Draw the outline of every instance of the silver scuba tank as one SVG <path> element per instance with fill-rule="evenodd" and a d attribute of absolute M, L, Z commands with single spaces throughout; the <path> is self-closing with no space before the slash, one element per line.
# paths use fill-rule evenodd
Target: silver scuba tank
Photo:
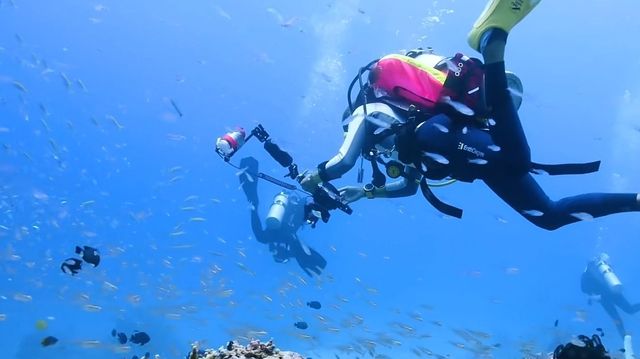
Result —
<path fill-rule="evenodd" d="M 267 216 L 265 220 L 267 229 L 275 230 L 281 227 L 289 200 L 287 193 L 281 192 L 274 197 L 274 200 L 270 208 Z"/>
<path fill-rule="evenodd" d="M 632 337 L 628 334 L 624 336 L 624 358 L 627 359 L 635 359 L 635 355 L 633 350 L 632 341 Z"/>
<path fill-rule="evenodd" d="M 596 265 L 598 272 L 602 275 L 602 279 L 612 292 L 616 292 L 621 290 L 622 284 L 620 280 L 617 276 L 613 271 L 609 264 L 607 263 L 608 255 L 603 254 L 598 257 L 596 261 Z"/>

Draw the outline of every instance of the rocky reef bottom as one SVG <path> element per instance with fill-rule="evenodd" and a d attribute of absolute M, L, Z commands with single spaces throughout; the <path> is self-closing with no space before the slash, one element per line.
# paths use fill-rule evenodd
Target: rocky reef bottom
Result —
<path fill-rule="evenodd" d="M 276 347 L 272 340 L 262 344 L 259 340 L 253 340 L 244 346 L 235 341 L 231 341 L 217 349 L 200 349 L 195 346 L 192 348 L 186 359 L 246 359 L 250 358 L 261 359 L 306 359 L 298 353 L 287 351 L 282 351 Z"/>

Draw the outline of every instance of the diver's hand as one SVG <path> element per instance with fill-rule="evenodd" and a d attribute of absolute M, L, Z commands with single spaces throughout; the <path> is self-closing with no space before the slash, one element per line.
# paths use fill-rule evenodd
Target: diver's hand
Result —
<path fill-rule="evenodd" d="M 317 170 L 306 170 L 298 176 L 298 181 L 303 189 L 308 192 L 312 194 L 315 192 L 318 186 L 322 181 L 319 174 Z"/>
<path fill-rule="evenodd" d="M 305 206 L 304 209 L 305 219 L 309 225 L 310 224 L 313 229 L 316 225 L 321 218 L 323 222 L 326 223 L 329 221 L 330 215 L 329 210 L 322 206 L 314 202 L 312 197 Z"/>
<path fill-rule="evenodd" d="M 344 201 L 348 204 L 355 202 L 361 199 L 365 196 L 364 190 L 362 187 L 352 186 L 347 186 L 339 189 L 340 195 Z"/>

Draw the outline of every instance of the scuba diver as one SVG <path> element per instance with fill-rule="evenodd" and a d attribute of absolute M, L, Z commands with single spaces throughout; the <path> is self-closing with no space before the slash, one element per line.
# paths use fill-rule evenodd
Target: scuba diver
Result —
<path fill-rule="evenodd" d="M 259 200 L 257 193 L 257 179 L 252 174 L 258 173 L 258 161 L 251 157 L 245 157 L 240 162 L 240 166 L 243 170 L 239 177 L 242 188 L 251 206 L 251 226 L 255 237 L 259 243 L 267 244 L 274 260 L 278 263 L 285 263 L 291 258 L 295 259 L 300 267 L 308 276 L 319 275 L 328 263 L 323 256 L 313 249 L 307 246 L 299 239 L 297 232 L 305 222 L 305 200 L 293 192 L 285 190 L 276 195 L 267 215 L 263 226 L 258 212 Z"/>
<path fill-rule="evenodd" d="M 348 96 L 349 108 L 343 121 L 346 131 L 345 139 L 337 155 L 319 164 L 316 169 L 304 171 L 298 179 L 304 189 L 312 193 L 319 185 L 339 178 L 354 166 L 359 156 L 372 162 L 373 181 L 365 186 L 349 186 L 341 189 L 342 198 L 348 203 L 364 198 L 385 198 L 414 195 L 419 187 L 425 197 L 438 211 L 461 219 L 462 210 L 439 200 L 430 190 L 431 181 L 445 180 L 471 182 L 480 179 L 507 204 L 536 226 L 548 230 L 554 230 L 577 221 L 623 212 L 640 211 L 640 193 L 592 193 L 551 200 L 531 174 L 555 175 L 592 173 L 599 169 L 600 162 L 549 165 L 532 162 L 528 143 L 517 112 L 521 94 L 511 94 L 510 89 L 518 88 L 518 79 L 505 71 L 504 53 L 508 35 L 512 28 L 536 7 L 540 0 L 490 0 L 468 35 L 469 46 L 483 55 L 484 62 L 459 53 L 451 58 L 443 58 L 421 48 L 403 55 L 388 55 L 362 68 L 351 84 Z M 359 82 L 360 91 L 354 103 L 351 102 L 351 90 Z M 386 176 L 400 178 L 387 185 Z M 386 175 L 379 169 L 380 164 L 386 168 Z M 357 177 L 361 183 L 362 166 Z M 368 70 L 368 79 L 361 79 Z"/>
<path fill-rule="evenodd" d="M 621 309 L 628 314 L 634 314 L 640 311 L 640 303 L 631 304 L 623 294 L 623 285 L 608 263 L 609 257 L 605 252 L 589 261 L 581 277 L 581 291 L 589 296 L 589 304 L 594 300 L 599 302 L 613 321 L 620 335 L 624 338 L 627 334 L 624 325 L 616 307 Z"/>
<path fill-rule="evenodd" d="M 600 337 L 598 335 L 594 335 L 590 338 L 584 335 L 579 335 L 577 338 L 564 345 L 560 345 L 554 350 L 552 358 L 555 359 L 609 359 L 611 358 L 601 341 Z M 625 358 L 627 357 L 625 353 Z"/>

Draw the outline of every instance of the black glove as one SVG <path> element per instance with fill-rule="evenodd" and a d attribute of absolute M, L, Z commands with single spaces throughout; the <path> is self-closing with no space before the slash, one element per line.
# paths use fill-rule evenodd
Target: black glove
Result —
<path fill-rule="evenodd" d="M 326 223 L 329 221 L 330 215 L 329 209 L 321 205 L 314 201 L 313 197 L 307 198 L 307 202 L 304 207 L 304 213 L 305 219 L 314 229 L 317 223 L 321 218 L 323 222 Z M 316 213 L 320 214 L 319 218 Z"/>

